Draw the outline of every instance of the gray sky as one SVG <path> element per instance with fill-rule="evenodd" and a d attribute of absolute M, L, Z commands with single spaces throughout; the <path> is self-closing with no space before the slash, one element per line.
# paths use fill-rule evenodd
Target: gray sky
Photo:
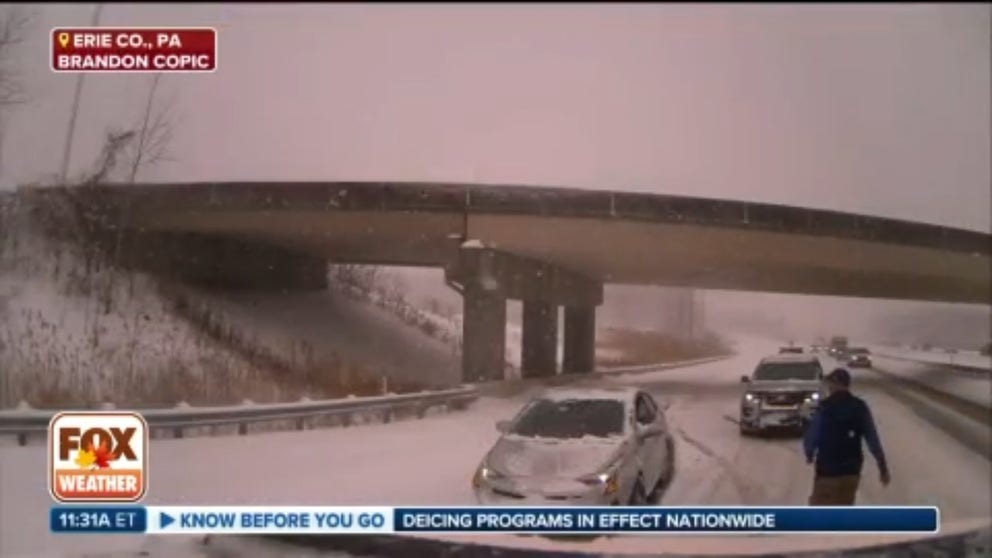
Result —
<path fill-rule="evenodd" d="M 720 197 L 847 210 L 990 231 L 990 6 L 877 5 L 763 6 L 699 5 L 425 5 L 135 6 L 107 4 L 104 25 L 210 25 L 219 28 L 219 69 L 215 75 L 166 75 L 162 86 L 178 99 L 182 118 L 172 150 L 176 161 L 142 177 L 148 180 L 431 180 L 529 183 Z M 35 34 L 20 60 L 35 102 L 8 117 L 3 160 L 5 183 L 35 180 L 57 172 L 75 77 L 49 72 L 47 38 L 52 26 L 88 25 L 91 5 L 39 6 Z M 73 163 L 80 171 L 94 159 L 104 128 L 137 119 L 150 76 L 88 76 Z"/>

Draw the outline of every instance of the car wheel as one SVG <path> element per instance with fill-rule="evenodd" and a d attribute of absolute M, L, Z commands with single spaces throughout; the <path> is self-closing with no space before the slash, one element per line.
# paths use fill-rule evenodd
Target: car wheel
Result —
<path fill-rule="evenodd" d="M 649 501 L 648 495 L 644 486 L 642 475 L 638 475 L 638 476 L 633 487 L 629 498 L 628 505 L 636 507 L 648 505 Z"/>

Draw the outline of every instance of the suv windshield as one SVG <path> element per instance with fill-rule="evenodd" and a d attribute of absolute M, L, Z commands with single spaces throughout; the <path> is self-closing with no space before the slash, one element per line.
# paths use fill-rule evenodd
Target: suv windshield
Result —
<path fill-rule="evenodd" d="M 815 380 L 819 379 L 820 368 L 815 363 L 765 363 L 760 365 L 754 374 L 754 380 Z"/>
<path fill-rule="evenodd" d="M 580 438 L 584 436 L 605 437 L 615 436 L 623 434 L 624 404 L 621 400 L 601 399 L 577 400 L 559 400 L 541 399 L 530 406 L 515 422 L 511 430 L 512 434 L 529 437 L 542 437 L 562 439 Z"/>

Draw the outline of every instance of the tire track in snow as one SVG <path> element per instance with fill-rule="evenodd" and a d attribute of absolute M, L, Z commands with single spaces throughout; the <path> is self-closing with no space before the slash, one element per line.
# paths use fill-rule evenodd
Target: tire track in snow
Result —
<path fill-rule="evenodd" d="M 714 461 L 725 474 L 742 503 L 761 502 L 764 495 L 764 491 L 748 482 L 740 476 L 734 463 L 715 452 L 705 444 L 691 436 L 680 426 L 676 425 L 676 432 L 680 438 Z M 711 490 L 707 494 L 707 498 L 717 490 L 718 484 L 713 482 Z"/>
<path fill-rule="evenodd" d="M 692 469 L 711 469 L 712 473 L 699 479 L 700 489 L 698 502 L 726 503 L 734 497 L 743 504 L 767 505 L 772 503 L 786 505 L 799 505 L 805 502 L 808 481 L 805 477 L 808 471 L 798 443 L 783 443 L 779 440 L 740 437 L 737 426 L 738 420 L 729 412 L 722 413 L 713 408 L 730 402 L 724 397 L 711 397 L 724 390 L 713 390 L 704 398 L 679 397 L 673 400 L 669 410 L 674 412 L 669 415 L 673 433 L 697 451 L 703 463 L 688 465 Z M 721 489 L 728 489 L 725 493 L 720 494 Z M 719 435 L 715 430 L 725 430 Z"/>

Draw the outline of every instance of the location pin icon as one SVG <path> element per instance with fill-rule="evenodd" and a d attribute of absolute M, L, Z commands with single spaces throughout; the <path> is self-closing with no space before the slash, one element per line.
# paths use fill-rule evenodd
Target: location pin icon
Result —
<path fill-rule="evenodd" d="M 68 45 L 70 38 L 69 33 L 63 32 L 58 34 L 58 42 L 64 50 Z"/>

